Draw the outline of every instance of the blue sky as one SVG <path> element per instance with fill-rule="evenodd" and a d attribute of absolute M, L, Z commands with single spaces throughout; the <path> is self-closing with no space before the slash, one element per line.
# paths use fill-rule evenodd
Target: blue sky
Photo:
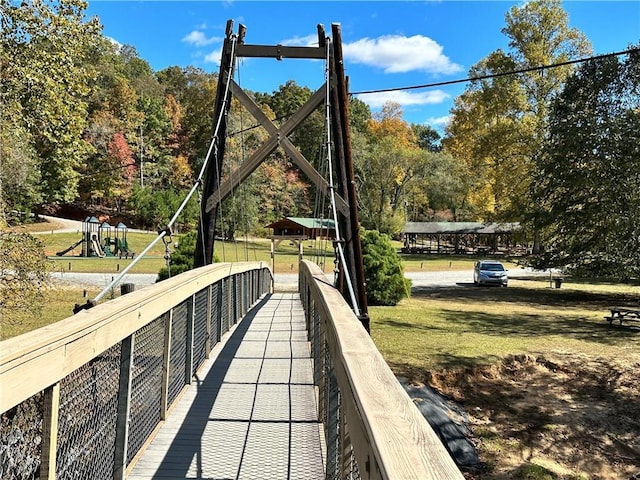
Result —
<path fill-rule="evenodd" d="M 226 21 L 233 18 L 236 32 L 239 22 L 247 26 L 245 44 L 300 45 L 317 38 L 316 24 L 323 24 L 330 35 L 332 23 L 339 23 L 341 27 L 346 73 L 349 77 L 351 92 L 417 85 L 465 78 L 469 68 L 497 48 L 508 49 L 508 39 L 500 32 L 505 24 L 504 15 L 511 7 L 523 3 L 508 0 L 478 1 L 338 1 L 144 1 L 89 0 L 88 16 L 98 16 L 104 28 L 103 33 L 120 43 L 133 45 L 155 71 L 174 65 L 192 65 L 210 72 L 217 72 Z M 562 4 L 569 15 L 569 25 L 583 31 L 591 42 L 595 55 L 625 50 L 629 44 L 640 42 L 640 1 L 600 1 L 574 0 Z M 245 89 L 270 93 L 290 79 L 316 90 L 324 82 L 324 66 L 322 61 L 299 60 L 247 59 L 237 66 L 236 80 Z M 464 89 L 464 84 L 451 86 L 363 96 L 359 97 L 375 111 L 388 99 L 401 104 L 407 121 L 441 128 L 455 99 Z"/>

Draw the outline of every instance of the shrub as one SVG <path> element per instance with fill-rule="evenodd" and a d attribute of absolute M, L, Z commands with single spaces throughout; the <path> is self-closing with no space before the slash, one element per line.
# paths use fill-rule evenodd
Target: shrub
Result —
<path fill-rule="evenodd" d="M 177 248 L 170 254 L 170 276 L 168 267 L 163 267 L 159 272 L 159 277 L 158 282 L 192 269 L 193 268 L 197 231 L 192 231 L 180 237 Z"/>
<path fill-rule="evenodd" d="M 404 277 L 402 265 L 400 259 L 392 245 L 389 237 L 374 230 L 363 231 L 361 236 L 367 298 L 369 305 L 381 305 L 392 306 L 397 304 L 401 299 L 410 296 L 411 281 Z"/>
<path fill-rule="evenodd" d="M 48 287 L 50 281 L 49 274 L 51 266 L 44 253 L 44 245 L 42 241 L 28 233 L 14 232 L 0 232 L 0 318 L 5 322 L 10 323 L 15 320 L 15 315 L 21 312 L 30 312 L 35 315 L 42 306 L 42 290 Z"/>
<path fill-rule="evenodd" d="M 178 242 L 178 245 L 174 251 L 170 254 L 170 276 L 173 277 L 178 275 L 186 271 L 193 269 L 196 243 L 197 239 L 197 230 L 194 230 L 181 236 Z M 163 267 L 158 274 L 158 282 L 169 278 L 169 271 L 167 267 Z M 213 261 L 215 263 L 220 261 L 218 257 L 214 254 Z"/>

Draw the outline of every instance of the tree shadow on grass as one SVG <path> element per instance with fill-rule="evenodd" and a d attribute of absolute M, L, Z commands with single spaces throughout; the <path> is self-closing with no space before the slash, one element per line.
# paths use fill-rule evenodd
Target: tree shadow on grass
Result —
<path fill-rule="evenodd" d="M 413 290 L 412 295 L 414 299 L 432 299 L 451 301 L 451 308 L 442 309 L 444 318 L 455 323 L 455 329 L 463 331 L 493 336 L 532 337 L 562 336 L 568 338 L 608 345 L 615 345 L 627 340 L 635 342 L 640 340 L 640 321 L 621 326 L 616 324 L 610 326 L 604 319 L 611 306 L 634 306 L 637 302 L 637 297 L 628 294 L 600 293 L 556 289 L 540 290 L 517 287 L 499 288 L 467 286 L 464 284 L 453 287 L 418 287 Z M 461 304 L 478 304 L 477 311 L 461 311 L 455 306 Z M 514 312 L 510 309 L 510 305 L 531 307 L 531 313 Z M 594 316 L 585 315 L 585 311 L 592 311 L 598 320 L 594 320 Z M 406 323 L 407 328 L 418 328 L 416 325 Z M 487 304 L 487 312 L 482 311 L 482 304 Z M 425 331 L 430 326 L 418 326 Z M 559 314 L 550 310 L 560 310 Z"/>
<path fill-rule="evenodd" d="M 484 301 L 489 302 L 505 302 L 535 306 L 558 307 L 591 307 L 595 310 L 602 310 L 603 314 L 612 306 L 621 306 L 638 307 L 638 296 L 621 293 L 599 293 L 580 291 L 569 289 L 534 289 L 511 286 L 507 288 L 491 287 L 477 287 L 472 284 L 462 283 L 454 287 L 435 287 L 429 286 L 413 288 L 411 293 L 413 298 L 436 298 L 442 300 L 450 299 L 459 303 Z"/>
<path fill-rule="evenodd" d="M 408 329 L 420 331 L 444 331 L 448 329 L 439 326 L 433 325 L 420 324 L 402 321 L 399 321 L 390 317 L 385 317 L 376 321 L 376 323 L 380 325 L 384 325 L 396 329 Z"/>
<path fill-rule="evenodd" d="M 607 322 L 597 323 L 591 319 L 579 316 L 560 316 L 552 318 L 547 314 L 518 314 L 505 311 L 504 313 L 462 312 L 452 309 L 444 311 L 448 318 L 464 331 L 494 336 L 527 337 L 525 338 L 556 336 L 608 345 L 617 345 L 622 340 L 636 341 L 640 340 L 640 328 L 633 326 L 609 326 Z"/>

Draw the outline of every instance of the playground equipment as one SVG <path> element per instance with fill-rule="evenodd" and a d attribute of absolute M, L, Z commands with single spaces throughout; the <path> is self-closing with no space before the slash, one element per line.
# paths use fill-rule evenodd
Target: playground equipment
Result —
<path fill-rule="evenodd" d="M 126 258 L 129 256 L 133 259 L 135 253 L 129 250 L 129 246 L 127 240 L 127 227 L 123 222 L 119 222 L 115 229 L 115 236 L 114 240 L 112 244 L 115 248 L 114 249 L 113 255 Z"/>
<path fill-rule="evenodd" d="M 82 243 L 82 247 L 80 256 L 85 257 L 116 257 L 123 258 L 134 257 L 134 252 L 129 251 L 129 246 L 127 240 L 127 226 L 121 222 L 115 227 L 112 226 L 107 222 L 100 223 L 96 217 L 92 216 L 86 217 L 82 224 L 82 238 L 66 249 L 56 253 L 57 256 L 63 256 Z"/>

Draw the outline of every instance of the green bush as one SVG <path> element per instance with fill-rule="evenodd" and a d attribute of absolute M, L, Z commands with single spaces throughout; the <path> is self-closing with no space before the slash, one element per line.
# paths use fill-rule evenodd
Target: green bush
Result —
<path fill-rule="evenodd" d="M 158 274 L 158 281 L 164 280 L 170 277 L 176 276 L 186 271 L 193 269 L 196 243 L 197 239 L 197 230 L 194 230 L 179 237 L 178 244 L 175 250 L 170 255 L 170 275 L 167 267 L 163 267 Z M 220 261 L 218 257 L 214 254 L 213 261 L 215 263 Z"/>
<path fill-rule="evenodd" d="M 170 254 L 170 276 L 168 267 L 163 267 L 159 272 L 158 282 L 177 275 L 193 268 L 195 248 L 197 235 L 197 231 L 192 231 L 180 237 L 177 248 Z"/>
<path fill-rule="evenodd" d="M 369 305 L 381 305 L 392 306 L 397 304 L 401 299 L 410 296 L 411 281 L 404 277 L 402 265 L 400 259 L 392 245 L 389 237 L 374 230 L 362 231 L 361 237 L 367 297 Z"/>

